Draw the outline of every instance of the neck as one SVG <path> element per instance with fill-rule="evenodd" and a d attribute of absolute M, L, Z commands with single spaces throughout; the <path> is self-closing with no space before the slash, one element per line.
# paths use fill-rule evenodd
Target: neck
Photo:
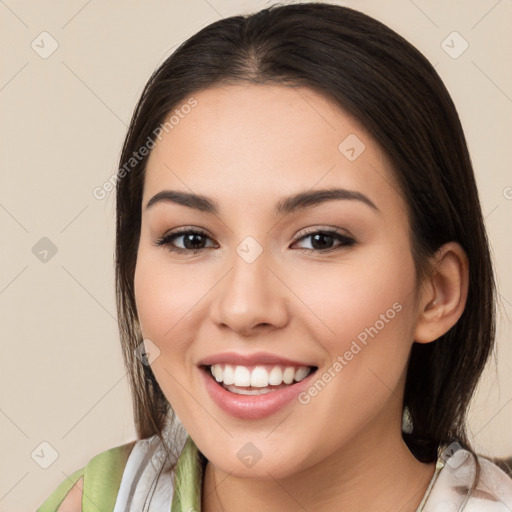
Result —
<path fill-rule="evenodd" d="M 408 449 L 399 432 L 392 431 L 387 437 L 383 435 L 386 429 L 375 432 L 363 432 L 321 462 L 302 471 L 280 480 L 272 478 L 261 480 L 234 477 L 207 463 L 203 484 L 202 507 L 203 512 L 231 512 L 236 510 L 276 512 L 306 510 L 325 512 L 335 510 L 366 511 L 399 510 L 403 512 L 414 512 L 419 505 L 434 473 L 435 463 L 424 464 L 418 461 Z"/>

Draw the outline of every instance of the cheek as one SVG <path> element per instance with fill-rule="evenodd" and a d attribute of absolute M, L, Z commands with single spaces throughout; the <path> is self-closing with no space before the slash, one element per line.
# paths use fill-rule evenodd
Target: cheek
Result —
<path fill-rule="evenodd" d="M 149 251 L 140 248 L 134 278 L 135 299 L 138 315 L 144 337 L 150 339 L 158 346 L 161 351 L 167 351 L 172 347 L 172 351 L 179 351 L 183 341 L 183 328 L 186 324 L 187 315 L 193 314 L 194 306 L 200 300 L 201 292 L 190 280 L 190 273 L 180 272 L 179 268 L 162 265 L 162 258 L 157 257 Z M 172 340 L 172 344 L 165 341 Z"/>
<path fill-rule="evenodd" d="M 308 334 L 322 346 L 328 358 L 318 375 L 317 379 L 300 399 L 306 410 L 311 407 L 317 419 L 318 435 L 342 436 L 342 432 L 349 437 L 378 416 L 390 414 L 399 409 L 400 405 L 402 380 L 405 372 L 413 338 L 414 313 L 411 290 L 414 290 L 415 274 L 412 261 L 394 265 L 371 264 L 356 264 L 338 271 L 333 279 L 332 268 L 325 271 L 332 274 L 330 279 L 313 279 L 313 275 L 304 281 L 299 294 L 315 314 L 306 313 L 311 320 L 305 323 L 311 328 Z M 323 287 L 319 290 L 319 283 L 324 283 Z"/>
<path fill-rule="evenodd" d="M 379 248 L 336 267 L 329 265 L 315 272 L 303 272 L 300 282 L 296 280 L 292 287 L 309 307 L 302 315 L 310 329 L 310 336 L 321 343 L 329 359 L 327 363 L 331 376 L 325 374 L 325 378 L 336 382 L 331 388 L 331 392 L 338 395 L 331 398 L 339 403 L 353 404 L 354 410 L 361 410 L 368 406 L 368 412 L 386 399 L 397 387 L 405 369 L 413 340 L 414 324 L 414 310 L 413 303 L 416 279 L 414 264 L 410 252 L 389 246 Z M 329 413 L 326 409 L 326 419 Z"/>
<path fill-rule="evenodd" d="M 314 269 L 309 268 L 287 276 L 287 282 L 308 307 L 307 315 L 319 325 L 317 332 L 319 339 L 327 340 L 333 349 L 338 344 L 340 349 L 344 348 L 343 340 L 351 340 L 358 337 L 364 343 L 365 329 L 375 326 L 380 333 L 399 330 L 412 321 L 410 305 L 414 296 L 416 278 L 413 260 L 408 252 L 382 246 L 364 254 L 360 253 L 338 265 L 320 265 Z"/>
<path fill-rule="evenodd" d="M 190 380 L 193 366 L 190 360 L 190 346 L 195 336 L 194 323 L 189 320 L 195 313 L 195 307 L 204 293 L 191 284 L 189 274 L 162 264 L 162 260 L 158 263 L 154 255 L 141 249 L 138 256 L 134 279 L 136 306 L 143 337 L 150 340 L 158 349 L 158 356 L 151 361 L 151 368 L 164 394 L 177 413 L 182 412 L 182 408 L 187 406 L 181 383 Z"/>

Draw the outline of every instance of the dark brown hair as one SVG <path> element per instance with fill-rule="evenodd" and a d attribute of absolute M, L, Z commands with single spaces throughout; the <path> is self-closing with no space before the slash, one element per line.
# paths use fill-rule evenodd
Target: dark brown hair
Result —
<path fill-rule="evenodd" d="M 419 281 L 429 275 L 429 259 L 445 242 L 456 241 L 465 249 L 469 260 L 469 290 L 465 310 L 456 325 L 436 341 L 428 344 L 413 344 L 409 362 L 404 401 L 410 412 L 414 430 L 403 438 L 417 458 L 425 462 L 434 460 L 439 445 L 455 440 L 469 448 L 465 424 L 468 405 L 493 346 L 495 334 L 495 286 L 487 238 L 473 171 L 461 123 L 450 96 L 434 68 L 422 54 L 403 38 L 379 21 L 350 8 L 316 2 L 273 6 L 248 16 L 235 16 L 212 23 L 184 42 L 151 76 L 135 109 L 120 158 L 120 169 L 175 108 L 199 91 L 214 85 L 241 83 L 276 84 L 289 87 L 306 86 L 330 99 L 361 122 L 383 149 L 392 163 L 395 177 L 408 208 L 412 251 Z M 143 339 L 138 328 L 134 294 L 134 273 L 139 239 L 146 156 L 129 171 L 119 174 L 117 185 L 116 283 L 118 312 L 124 359 L 130 376 L 137 433 L 141 439 L 160 434 L 167 415 L 172 411 L 149 366 L 142 365 L 133 352 Z"/>

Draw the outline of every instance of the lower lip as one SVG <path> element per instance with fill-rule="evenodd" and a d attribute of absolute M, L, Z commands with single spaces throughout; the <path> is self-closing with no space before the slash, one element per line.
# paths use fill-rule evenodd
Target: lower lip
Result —
<path fill-rule="evenodd" d="M 230 415 L 242 419 L 260 419 L 272 415 L 294 400 L 299 394 L 309 387 L 310 381 L 316 372 L 312 372 L 303 380 L 285 388 L 259 395 L 242 395 L 230 392 L 221 385 L 211 376 L 209 368 L 200 367 L 199 369 L 208 392 L 213 401 L 225 412 Z"/>

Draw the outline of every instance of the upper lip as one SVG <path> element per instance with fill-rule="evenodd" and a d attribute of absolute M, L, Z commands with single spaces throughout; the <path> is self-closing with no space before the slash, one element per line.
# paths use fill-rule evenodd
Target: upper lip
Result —
<path fill-rule="evenodd" d="M 266 352 L 258 352 L 250 354 L 242 354 L 234 352 L 224 352 L 209 356 L 203 359 L 198 363 L 199 365 L 210 366 L 214 364 L 229 364 L 245 366 L 269 364 L 297 367 L 306 367 L 315 366 L 307 362 L 294 360 Z"/>

